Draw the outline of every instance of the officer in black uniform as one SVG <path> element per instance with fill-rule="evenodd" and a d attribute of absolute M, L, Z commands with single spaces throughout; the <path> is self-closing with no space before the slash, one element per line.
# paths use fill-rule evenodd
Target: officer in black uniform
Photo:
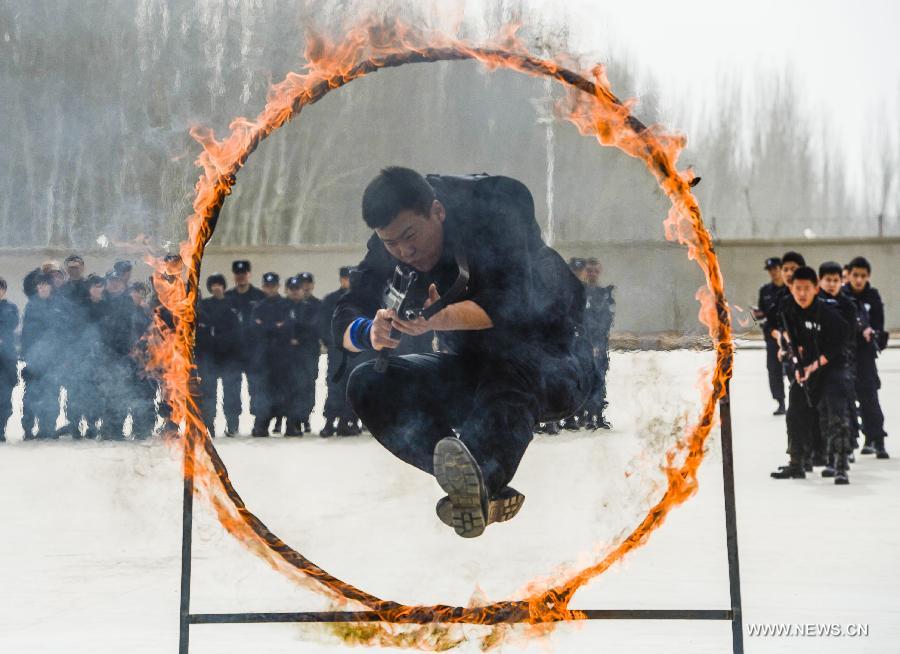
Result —
<path fill-rule="evenodd" d="M 97 384 L 109 374 L 108 354 L 104 339 L 104 333 L 109 306 L 105 293 L 106 279 L 96 275 L 89 275 L 84 281 L 85 294 L 82 302 L 73 304 L 74 310 L 72 322 L 72 359 L 79 362 L 72 376 L 79 379 L 68 387 L 66 412 L 72 437 L 78 440 L 82 435 L 80 423 L 83 418 L 86 424 L 83 438 L 92 439 L 97 436 L 97 423 L 103 416 L 104 403 L 101 394 L 102 382 Z"/>
<path fill-rule="evenodd" d="M 595 258 L 591 257 L 585 261 L 585 279 L 586 303 L 584 320 L 588 338 L 591 342 L 593 355 L 598 376 L 594 392 L 586 405 L 582 417 L 581 426 L 594 430 L 600 428 L 610 430 L 611 426 L 604 415 L 606 405 L 606 377 L 609 367 L 609 338 L 615 315 L 614 285 L 600 286 L 599 282 L 602 271 L 601 263 Z"/>
<path fill-rule="evenodd" d="M 887 345 L 888 335 L 884 328 L 884 305 L 879 293 L 870 283 L 871 265 L 864 257 L 856 257 L 849 262 L 850 271 L 848 284 L 844 286 L 844 291 L 855 304 L 860 322 L 860 326 L 857 337 L 856 382 L 856 391 L 865 443 L 859 453 L 864 454 L 875 453 L 878 459 L 889 459 L 884 440 L 887 434 L 884 430 L 884 417 L 877 394 L 881 384 L 877 368 L 876 360 L 879 353 Z"/>
<path fill-rule="evenodd" d="M 34 276 L 34 293 L 27 302 L 22 320 L 21 351 L 25 366 L 23 376 L 25 383 L 25 394 L 33 413 L 32 422 L 22 422 L 26 440 L 32 439 L 33 419 L 38 419 L 36 439 L 56 438 L 56 421 L 59 411 L 59 391 L 57 371 L 58 361 L 56 357 L 59 333 L 63 322 L 56 303 L 52 300 L 53 280 L 49 274 L 41 272 Z"/>
<path fill-rule="evenodd" d="M 578 336 L 585 302 L 584 289 L 557 253 L 543 244 L 529 189 L 515 179 L 482 175 L 459 178 L 430 175 L 427 180 L 411 169 L 392 167 L 383 170 L 366 188 L 362 204 L 364 222 L 375 231 L 368 243 L 368 253 L 359 267 L 359 280 L 338 303 L 333 322 L 335 341 L 350 351 L 393 349 L 399 345 L 392 328 L 407 336 L 437 332 L 441 352 L 397 356 L 364 363 L 352 370 L 347 394 L 353 408 L 378 441 L 400 459 L 434 476 L 448 495 L 436 506 L 439 518 L 463 537 L 478 537 L 489 523 L 512 518 L 521 506 L 523 496 L 508 486 L 531 439 L 535 423 L 575 414 L 591 394 L 594 372 L 589 342 Z M 448 305 L 429 319 L 379 308 L 378 299 L 399 262 L 402 270 L 420 275 L 423 306 Z"/>
<path fill-rule="evenodd" d="M 134 304 L 127 291 L 125 280 L 117 270 L 113 269 L 106 274 L 105 298 L 107 303 L 107 309 L 102 328 L 102 334 L 106 360 L 106 369 L 99 381 L 100 392 L 103 399 L 102 423 L 100 435 L 101 439 L 124 440 L 123 427 L 132 400 L 133 382 L 133 370 L 130 355 L 134 342 Z"/>
<path fill-rule="evenodd" d="M 328 437 L 338 433 L 343 436 L 360 435 L 358 419 L 346 399 L 346 387 L 350 372 L 357 362 L 343 360 L 340 344 L 335 344 L 331 328 L 331 323 L 337 303 L 350 291 L 352 267 L 344 266 L 339 269 L 339 288 L 323 298 L 320 310 L 320 338 L 327 348 L 327 394 L 324 406 L 325 425 L 320 433 L 320 437 Z M 348 355 L 348 359 L 354 355 Z"/>
<path fill-rule="evenodd" d="M 770 281 L 759 288 L 757 305 L 753 309 L 753 315 L 760 323 L 766 347 L 766 361 L 771 397 L 778 403 L 773 415 L 785 415 L 784 369 L 778 358 L 779 345 L 771 335 L 771 330 L 766 318 L 774 313 L 776 303 L 786 289 L 782 274 L 782 263 L 780 258 L 772 257 L 765 260 L 765 269 L 770 276 Z"/>
<path fill-rule="evenodd" d="M 199 305 L 195 348 L 199 379 L 200 407 L 203 418 L 211 437 L 215 437 L 215 417 L 218 380 L 226 378 L 237 366 L 240 325 L 238 315 L 226 293 L 227 283 L 224 275 L 217 273 L 209 276 L 206 281 L 206 287 L 211 296 L 202 300 Z M 232 432 L 226 431 L 226 436 L 233 436 Z"/>
<path fill-rule="evenodd" d="M 801 266 L 794 271 L 790 289 L 791 297 L 782 310 L 779 335 L 796 356 L 788 356 L 791 378 L 786 418 L 790 459 L 788 464 L 770 475 L 777 479 L 805 478 L 805 463 L 810 458 L 817 425 L 825 436 L 829 450 L 834 456 L 835 484 L 848 484 L 847 465 L 852 446 L 848 422 L 844 349 L 849 328 L 835 309 L 818 299 L 818 277 L 812 268 Z"/>
<path fill-rule="evenodd" d="M 847 400 L 847 415 L 852 445 L 852 449 L 857 449 L 858 429 L 858 415 L 856 407 L 855 381 L 856 361 L 856 340 L 859 321 L 856 306 L 842 291 L 842 266 L 836 262 L 831 261 L 822 263 L 819 267 L 819 299 L 825 304 L 834 308 L 848 326 L 847 334 L 844 343 L 844 358 L 845 392 Z M 821 453 L 827 453 L 828 463 L 822 474 L 825 478 L 834 476 L 834 453 L 827 451 L 824 435 L 819 429 L 813 449 Z M 852 452 L 848 456 L 849 462 L 853 463 Z"/>
<path fill-rule="evenodd" d="M 255 354 L 257 346 L 252 318 L 253 309 L 266 296 L 261 290 L 250 283 L 251 263 L 245 259 L 232 262 L 232 271 L 235 285 L 225 293 L 237 314 L 240 326 L 238 338 L 238 353 L 235 366 L 229 369 L 223 379 L 223 409 L 226 420 L 226 434 L 237 434 L 241 409 L 241 390 L 242 374 L 246 374 L 247 380 L 249 404 L 248 409 L 249 413 L 256 413 L 254 403 L 264 385 L 264 380 L 260 370 L 256 368 Z"/>
<path fill-rule="evenodd" d="M 83 258 L 79 255 L 73 254 L 65 257 L 64 264 L 67 279 L 61 287 L 62 295 L 67 298 L 70 302 L 82 302 L 86 300 L 88 290 L 87 283 L 85 276 L 85 266 Z"/>
<path fill-rule="evenodd" d="M 312 273 L 300 273 L 289 278 L 286 283 L 286 302 L 288 309 L 288 357 L 290 365 L 283 383 L 289 388 L 287 403 L 288 407 L 286 436 L 297 436 L 311 432 L 310 417 L 315 401 L 315 388 L 321 351 L 319 315 L 321 301 L 313 297 L 314 279 Z"/>
<path fill-rule="evenodd" d="M 266 296 L 254 306 L 251 316 L 254 333 L 254 348 L 253 357 L 260 380 L 254 412 L 255 419 L 252 433 L 253 437 L 265 437 L 269 435 L 269 424 L 273 418 L 280 420 L 288 414 L 289 398 L 285 387 L 287 378 L 290 373 L 290 365 L 286 359 L 290 337 L 288 325 L 288 309 L 286 301 L 279 293 L 280 279 L 278 273 L 268 272 L 263 275 L 262 291 Z"/>
<path fill-rule="evenodd" d="M 12 405 L 11 396 L 18 379 L 18 359 L 15 340 L 15 332 L 19 323 L 19 311 L 15 304 L 5 299 L 7 288 L 7 281 L 0 276 L 0 442 L 5 442 L 6 425 L 12 414 Z"/>

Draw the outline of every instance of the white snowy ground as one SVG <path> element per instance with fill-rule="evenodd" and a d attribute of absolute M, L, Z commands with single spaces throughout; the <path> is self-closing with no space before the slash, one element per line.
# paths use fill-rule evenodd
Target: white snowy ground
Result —
<path fill-rule="evenodd" d="M 653 468 L 681 411 L 695 412 L 697 368 L 711 361 L 709 352 L 613 354 L 610 384 L 612 432 L 537 438 L 527 452 L 514 484 L 528 496 L 521 514 L 509 524 L 491 526 L 479 540 L 461 540 L 436 520 L 432 507 L 441 494 L 431 478 L 391 458 L 373 439 L 217 440 L 216 444 L 248 506 L 278 535 L 330 572 L 374 594 L 402 602 L 466 604 L 477 587 L 491 600 L 511 597 L 534 577 L 552 574 L 559 564 L 588 560 L 590 551 L 631 528 L 647 505 L 647 486 L 661 479 Z M 16 437 L 0 449 L 0 653 L 176 653 L 178 633 L 181 487 L 179 461 L 160 443 L 22 443 Z M 889 439 L 896 458 L 884 462 L 861 456 L 851 470 L 851 486 L 837 487 L 816 475 L 804 481 L 774 481 L 768 472 L 784 461 L 784 420 L 771 416 L 762 350 L 739 351 L 733 388 L 737 505 L 744 623 L 868 625 L 868 637 L 745 637 L 746 652 L 900 653 L 900 531 L 900 449 Z M 576 594 L 572 608 L 729 608 L 720 453 L 717 429 L 701 469 L 699 493 L 670 517 L 645 546 Z M 320 610 L 324 600 L 286 581 L 227 535 L 203 506 L 195 512 L 193 612 Z M 512 637 L 499 651 L 579 653 L 612 652 L 721 653 L 731 651 L 729 622 L 595 621 L 558 626 L 549 636 L 532 640 Z M 345 647 L 324 627 L 288 625 L 198 625 L 191 628 L 191 652 L 341 652 Z M 889 350 L 880 361 L 888 432 L 900 435 L 897 392 L 900 387 L 900 350 Z M 471 643 L 460 651 L 478 651 Z"/>

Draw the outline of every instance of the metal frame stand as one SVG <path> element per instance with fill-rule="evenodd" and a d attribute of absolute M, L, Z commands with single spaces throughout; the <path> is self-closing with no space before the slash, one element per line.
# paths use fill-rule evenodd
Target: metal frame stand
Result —
<path fill-rule="evenodd" d="M 685 609 L 675 610 L 580 610 L 588 619 L 647 620 L 730 620 L 732 628 L 732 654 L 743 654 L 743 627 L 738 554 L 730 398 L 730 389 L 726 387 L 726 393 L 719 403 L 724 487 L 726 537 L 730 590 L 731 608 L 726 610 Z M 190 609 L 193 497 L 194 482 L 192 465 L 186 467 L 184 479 L 179 654 L 189 654 L 189 633 L 191 624 L 278 623 L 320 623 L 371 622 L 381 620 L 375 611 L 341 612 L 228 613 L 210 614 L 191 614 Z"/>

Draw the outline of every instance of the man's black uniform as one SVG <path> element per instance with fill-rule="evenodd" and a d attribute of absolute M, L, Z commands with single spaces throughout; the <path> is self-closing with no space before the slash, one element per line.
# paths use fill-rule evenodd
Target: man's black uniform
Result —
<path fill-rule="evenodd" d="M 785 400 L 784 381 L 784 372 L 782 364 L 778 357 L 779 345 L 771 334 L 771 329 L 777 329 L 777 318 L 773 323 L 772 318 L 775 314 L 780 300 L 787 292 L 787 287 L 783 284 L 779 286 L 770 281 L 759 288 L 757 307 L 766 315 L 760 321 L 766 347 L 766 361 L 770 390 L 773 398 L 782 406 Z"/>
<path fill-rule="evenodd" d="M 123 429 L 134 395 L 134 374 L 133 361 L 130 356 L 134 343 L 134 303 L 128 294 L 124 292 L 116 294 L 105 292 L 107 308 L 101 328 L 106 370 L 99 380 L 99 388 L 102 400 L 102 420 L 101 437 L 120 441 L 124 438 Z"/>
<path fill-rule="evenodd" d="M 852 451 L 847 412 L 847 378 L 845 374 L 845 342 L 849 328 L 835 309 L 816 297 L 808 308 L 803 309 L 792 298 L 785 302 L 778 328 L 787 333 L 799 360 L 800 371 L 824 355 L 828 363 L 813 373 L 803 387 L 792 377 L 788 399 L 787 424 L 790 465 L 793 472 L 801 473 L 804 462 L 811 456 L 817 427 L 825 436 L 829 451 L 837 457 L 836 465 L 839 470 L 846 470 L 846 457 Z"/>
<path fill-rule="evenodd" d="M 375 438 L 397 457 L 433 475 L 435 446 L 444 438 L 457 434 L 479 464 L 489 495 L 496 496 L 513 477 L 538 421 L 558 419 L 576 413 L 591 393 L 594 373 L 589 344 L 582 334 L 584 288 L 559 255 L 543 243 L 535 218 L 532 195 L 522 183 L 506 177 L 451 178 L 432 175 L 427 178 L 446 211 L 443 254 L 435 267 L 421 276 L 424 287 L 433 282 L 444 295 L 458 276 L 460 256 L 467 260 L 470 278 L 463 296 L 452 301 L 471 300 L 488 314 L 494 327 L 476 331 L 439 332 L 441 352 L 392 357 L 385 373 L 378 373 L 372 360 L 356 367 L 351 374 L 347 392 L 351 405 Z M 333 322 L 334 343 L 342 343 L 345 330 L 358 316 L 373 317 L 380 305 L 379 299 L 397 264 L 376 234 L 372 236 L 349 292 L 339 299 Z"/>
<path fill-rule="evenodd" d="M 67 416 L 73 438 L 79 437 L 79 423 L 83 417 L 87 425 L 85 437 L 90 438 L 95 437 L 95 429 L 97 421 L 103 418 L 104 401 L 101 395 L 101 389 L 107 387 L 103 381 L 109 373 L 109 356 L 104 338 L 109 307 L 108 299 L 104 298 L 97 301 L 87 299 L 81 304 L 76 304 L 72 322 L 73 338 L 72 359 L 78 361 L 77 373 L 78 381 L 67 388 Z"/>
<path fill-rule="evenodd" d="M 826 305 L 835 309 L 847 326 L 843 349 L 844 355 L 844 375 L 846 380 L 845 387 L 847 402 L 847 421 L 852 443 L 852 449 L 856 449 L 858 436 L 857 413 L 855 403 L 856 334 L 858 322 L 858 316 L 855 304 L 845 296 L 842 292 L 834 297 L 821 289 L 818 298 Z M 814 453 L 827 454 L 827 436 L 819 430 L 814 440 Z"/>
<path fill-rule="evenodd" d="M 285 433 L 295 435 L 303 431 L 309 431 L 310 415 L 314 407 L 316 381 L 318 374 L 318 366 L 321 350 L 319 330 L 320 311 L 322 302 L 318 298 L 311 297 L 295 302 L 289 298 L 285 299 L 288 320 L 287 329 L 288 341 L 287 345 L 288 359 L 290 363 L 286 376 L 282 380 L 287 392 L 287 411 L 288 425 Z"/>
<path fill-rule="evenodd" d="M 207 297 L 200 302 L 198 312 L 195 350 L 199 376 L 200 408 L 204 421 L 211 436 L 215 436 L 215 419 L 218 379 L 235 378 L 240 379 L 240 365 L 238 361 L 239 352 L 240 322 L 229 298 Z M 227 433 L 236 433 L 236 422 L 227 426 Z"/>
<path fill-rule="evenodd" d="M 338 303 L 340 299 L 349 293 L 349 289 L 340 288 L 323 297 L 319 312 L 320 320 L 320 338 L 327 348 L 327 393 L 323 411 L 326 424 L 321 435 L 326 436 L 334 433 L 334 420 L 356 422 L 356 417 L 346 399 L 346 391 L 347 381 L 352 368 L 349 364 L 342 365 L 342 359 L 340 343 L 335 344 L 331 328 L 331 321 Z"/>
<path fill-rule="evenodd" d="M 3 298 L 0 302 L 0 441 L 5 441 L 5 433 L 7 423 L 12 414 L 11 393 L 17 382 L 18 375 L 17 368 L 17 353 L 15 341 L 15 334 L 19 321 L 19 314 L 17 306 Z"/>
<path fill-rule="evenodd" d="M 260 350 L 252 318 L 254 307 L 266 297 L 263 291 L 251 284 L 245 293 L 240 293 L 236 287 L 226 291 L 226 296 L 231 302 L 239 321 L 239 327 L 236 366 L 228 370 L 227 376 L 223 376 L 223 410 L 226 419 L 227 429 L 230 433 L 237 433 L 239 418 L 241 411 L 241 393 L 242 373 L 246 374 L 248 383 L 249 413 L 258 413 L 254 404 L 265 384 L 265 377 L 260 367 L 259 354 Z"/>
<path fill-rule="evenodd" d="M 856 367 L 855 386 L 863 432 L 867 445 L 873 445 L 877 451 L 884 451 L 884 439 L 887 435 L 884 429 L 884 417 L 877 394 L 881 384 L 877 369 L 876 359 L 880 350 L 886 346 L 888 336 L 884 329 L 884 305 L 878 291 L 868 283 L 859 294 L 848 284 L 843 287 L 843 292 L 856 306 L 859 323 L 856 335 Z M 868 326 L 875 332 L 871 341 L 866 340 L 863 333 Z"/>
<path fill-rule="evenodd" d="M 609 367 L 609 337 L 615 314 L 615 300 L 613 296 L 614 286 L 586 286 L 586 301 L 584 320 L 587 336 L 590 342 L 598 376 L 591 396 L 584 408 L 588 415 L 586 424 L 590 427 L 604 426 L 596 421 L 605 421 L 603 414 L 606 404 L 606 377 Z"/>
<path fill-rule="evenodd" d="M 279 418 L 287 415 L 290 401 L 286 380 L 291 373 L 290 363 L 288 359 L 290 335 L 288 327 L 288 310 L 287 301 L 281 296 L 277 294 L 264 298 L 254 306 L 251 317 L 254 328 L 255 353 L 254 358 L 260 378 L 254 402 L 254 421 L 253 436 L 268 436 L 268 424 L 274 418 Z"/>
<path fill-rule="evenodd" d="M 23 315 L 21 339 L 21 353 L 26 365 L 23 375 L 25 383 L 25 395 L 28 399 L 34 417 L 38 422 L 37 438 L 51 438 L 55 436 L 56 420 L 59 413 L 59 379 L 57 369 L 59 362 L 57 358 L 59 331 L 62 326 L 57 304 L 51 297 L 43 299 L 35 292 L 27 302 Z M 23 425 L 26 439 L 31 439 L 33 424 L 25 421 L 28 417 L 23 415 Z"/>

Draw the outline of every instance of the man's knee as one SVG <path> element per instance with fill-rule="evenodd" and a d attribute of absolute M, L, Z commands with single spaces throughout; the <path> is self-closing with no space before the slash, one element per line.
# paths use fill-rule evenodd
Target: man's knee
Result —
<path fill-rule="evenodd" d="M 357 365 L 351 372 L 347 382 L 346 397 L 353 409 L 358 415 L 362 415 L 359 409 L 364 409 L 373 391 L 384 385 L 384 375 L 378 373 L 374 370 L 375 360 L 370 360 Z"/>

